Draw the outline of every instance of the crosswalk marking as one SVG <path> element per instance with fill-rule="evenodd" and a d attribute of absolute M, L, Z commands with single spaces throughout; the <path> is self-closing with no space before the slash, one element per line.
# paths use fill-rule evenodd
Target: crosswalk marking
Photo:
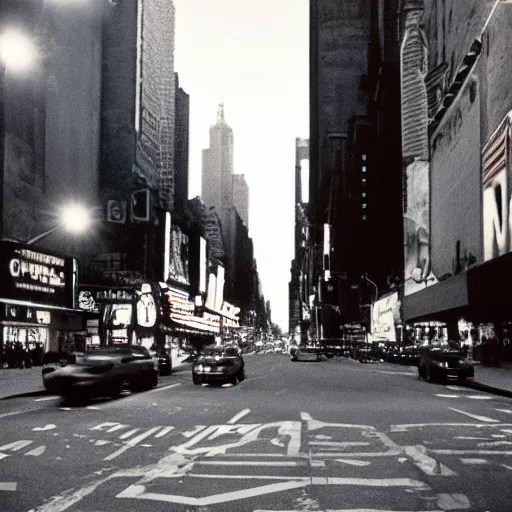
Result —
<path fill-rule="evenodd" d="M 22 440 L 7 444 L 0 447 L 0 451 L 7 451 L 5 450 L 17 451 L 33 443 L 33 441 L 29 440 Z"/>
<path fill-rule="evenodd" d="M 46 448 L 46 446 L 44 445 L 42 445 L 24 454 L 26 456 L 35 456 L 33 457 L 39 456 L 45 452 Z"/>
<path fill-rule="evenodd" d="M 112 427 L 116 426 L 121 425 L 120 423 L 116 422 L 103 422 L 105 423 L 101 423 L 101 424 L 91 428 L 90 430 L 97 431 L 101 431 L 108 427 Z"/>
<path fill-rule="evenodd" d="M 16 491 L 17 487 L 17 482 L 0 482 L 0 491 Z"/>
<path fill-rule="evenodd" d="M 130 437 L 140 430 L 140 428 L 135 428 L 119 436 L 120 439 L 126 439 Z"/>
<path fill-rule="evenodd" d="M 508 409 L 495 409 L 496 411 L 501 412 L 508 414 L 512 414 L 512 410 Z"/>
<path fill-rule="evenodd" d="M 168 427 L 164 427 L 161 432 L 160 432 L 153 437 L 157 438 L 160 438 L 164 436 L 173 430 L 174 430 L 175 427 L 171 426 L 166 426 Z"/>
<path fill-rule="evenodd" d="M 128 427 L 128 425 L 120 424 L 117 425 L 107 430 L 107 432 L 114 432 L 118 430 L 120 430 L 126 427 Z"/>
<path fill-rule="evenodd" d="M 460 459 L 462 463 L 470 465 L 479 465 L 488 464 L 488 462 L 486 459 L 476 458 L 462 458 Z"/>

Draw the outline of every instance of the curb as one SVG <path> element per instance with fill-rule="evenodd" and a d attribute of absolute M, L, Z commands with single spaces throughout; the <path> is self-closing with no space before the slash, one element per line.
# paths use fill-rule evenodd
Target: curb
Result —
<path fill-rule="evenodd" d="M 501 396 L 512 398 L 512 391 L 482 384 L 478 382 L 467 382 L 463 385 L 466 387 L 482 391 Z"/>

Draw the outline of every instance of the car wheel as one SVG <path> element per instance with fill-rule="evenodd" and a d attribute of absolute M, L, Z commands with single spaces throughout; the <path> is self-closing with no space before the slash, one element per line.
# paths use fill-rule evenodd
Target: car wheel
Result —
<path fill-rule="evenodd" d="M 427 366 L 426 369 L 425 375 L 425 379 L 429 382 L 433 382 L 434 379 L 431 371 L 429 366 Z"/>
<path fill-rule="evenodd" d="M 232 384 L 234 386 L 236 385 L 238 381 L 237 380 L 237 376 L 236 374 L 228 378 L 227 382 Z"/>
<path fill-rule="evenodd" d="M 461 374 L 458 376 L 458 380 L 461 382 L 465 382 L 467 378 L 467 375 Z"/>
<path fill-rule="evenodd" d="M 194 385 L 201 385 L 201 380 L 199 376 L 197 374 L 193 373 L 192 376 L 192 380 Z"/>
<path fill-rule="evenodd" d="M 243 368 L 241 368 L 238 374 L 238 380 L 239 382 L 243 382 L 245 379 L 245 372 Z"/>
<path fill-rule="evenodd" d="M 113 398 L 115 398 L 119 397 L 122 391 L 123 386 L 124 382 L 123 380 L 117 380 L 112 383 L 112 384 L 110 388 L 109 396 Z"/>

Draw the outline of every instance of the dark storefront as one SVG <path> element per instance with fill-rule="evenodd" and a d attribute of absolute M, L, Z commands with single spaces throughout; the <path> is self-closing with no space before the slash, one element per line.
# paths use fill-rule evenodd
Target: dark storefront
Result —
<path fill-rule="evenodd" d="M 13 363 L 14 359 L 19 358 L 22 351 L 36 364 L 40 364 L 44 352 L 52 351 L 73 350 L 84 345 L 85 339 L 83 312 L 75 307 L 75 298 L 77 274 L 77 261 L 72 258 L 35 250 L 28 246 L 14 242 L 0 241 L 0 347 L 4 365 Z"/>

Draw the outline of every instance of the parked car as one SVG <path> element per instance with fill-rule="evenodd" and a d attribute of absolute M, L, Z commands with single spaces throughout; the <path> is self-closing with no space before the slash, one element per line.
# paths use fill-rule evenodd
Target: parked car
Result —
<path fill-rule="evenodd" d="M 474 365 L 466 356 L 463 352 L 457 351 L 453 351 L 431 350 L 421 355 L 418 367 L 418 373 L 421 378 L 430 381 L 443 381 L 453 377 L 462 380 L 474 377 Z"/>
<path fill-rule="evenodd" d="M 162 376 L 166 376 L 171 375 L 172 371 L 172 360 L 168 352 L 164 349 L 155 349 L 150 351 L 151 355 L 156 361 L 159 373 Z"/>
<path fill-rule="evenodd" d="M 290 348 L 290 357 L 291 361 L 297 361 L 301 360 L 306 361 L 321 361 L 321 349 L 317 347 L 307 346 L 294 346 Z"/>
<path fill-rule="evenodd" d="M 92 349 L 82 352 L 76 352 L 65 357 L 46 358 L 42 371 L 43 384 L 49 391 L 63 396 L 84 395 L 92 396 L 97 395 L 118 396 L 125 387 L 135 391 L 142 391 L 156 386 L 158 382 L 158 367 L 147 349 L 140 346 L 119 345 Z"/>
<path fill-rule="evenodd" d="M 211 346 L 203 348 L 198 358 L 194 363 L 192 369 L 192 380 L 195 385 L 200 385 L 204 383 L 211 384 L 219 384 L 230 383 L 234 385 L 245 380 L 245 364 L 243 358 L 238 352 L 237 348 L 227 348 L 220 346 Z"/>

